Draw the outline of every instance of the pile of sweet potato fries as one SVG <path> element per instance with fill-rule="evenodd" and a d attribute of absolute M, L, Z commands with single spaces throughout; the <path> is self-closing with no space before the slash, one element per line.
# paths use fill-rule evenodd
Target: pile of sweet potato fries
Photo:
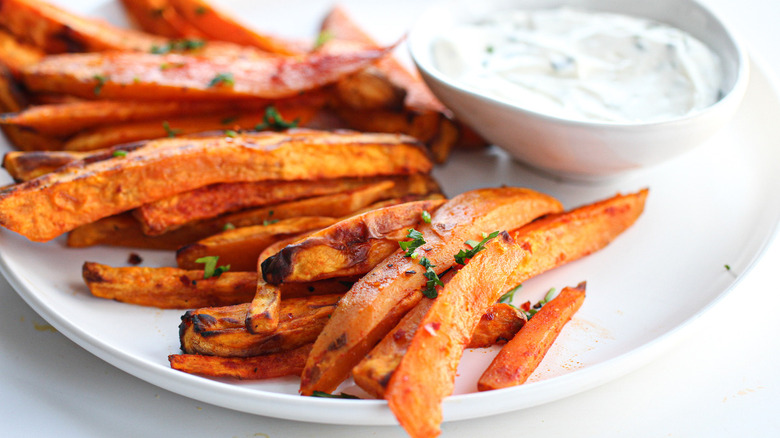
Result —
<path fill-rule="evenodd" d="M 42 243 L 66 234 L 68 247 L 103 245 L 176 251 L 176 267 L 114 267 L 87 261 L 82 276 L 93 296 L 144 306 L 186 310 L 179 328 L 182 353 L 169 356 L 171 368 L 205 376 L 257 379 L 300 375 L 303 396 L 331 395 L 349 377 L 370 396 L 384 399 L 411 437 L 431 437 L 440 434 L 442 400 L 452 393 L 457 367 L 464 349 L 504 345 L 477 384 L 480 392 L 524 384 L 585 298 L 585 283 L 569 287 L 531 309 L 511 306 L 512 290 L 530 278 L 601 249 L 632 225 L 642 213 L 648 190 L 616 196 L 567 211 L 551 196 L 517 187 L 483 188 L 446 199 L 429 172 L 456 146 L 469 147 L 483 143 L 450 116 L 419 80 L 388 55 L 391 48 L 379 47 L 338 7 L 323 22 L 321 38 L 311 44 L 254 32 L 202 0 L 121 0 L 140 31 L 119 29 L 100 21 L 74 15 L 37 0 L 3 0 L 0 5 L 0 122 L 6 136 L 20 151 L 7 153 L 2 164 L 17 183 L 0 190 L 0 226 Z"/>

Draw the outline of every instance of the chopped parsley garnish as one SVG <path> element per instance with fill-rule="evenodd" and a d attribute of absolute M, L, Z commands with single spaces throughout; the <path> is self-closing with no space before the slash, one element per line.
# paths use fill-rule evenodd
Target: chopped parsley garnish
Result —
<path fill-rule="evenodd" d="M 183 63 L 178 62 L 180 63 L 164 63 L 160 65 L 160 70 L 164 71 L 169 69 L 178 68 L 184 67 L 187 64 Z"/>
<path fill-rule="evenodd" d="M 223 227 L 223 231 L 225 231 L 232 230 L 236 228 L 232 223 L 226 223 Z"/>
<path fill-rule="evenodd" d="M 525 315 L 526 319 L 530 319 L 545 305 L 555 297 L 556 288 L 552 288 L 545 294 L 544 298 L 531 307 L 530 303 L 526 303 L 521 309 Z"/>
<path fill-rule="evenodd" d="M 461 250 L 454 256 L 456 263 L 464 265 L 468 259 L 473 258 L 479 251 L 483 250 L 486 243 L 499 235 L 499 231 L 494 231 L 494 232 L 484 237 L 482 241 L 477 243 L 474 241 L 470 240 L 466 242 L 466 243 L 473 248 L 467 251 Z"/>
<path fill-rule="evenodd" d="M 263 121 L 255 126 L 255 131 L 272 130 L 277 131 L 294 128 L 298 126 L 300 119 L 298 118 L 290 122 L 284 120 L 281 115 L 273 105 L 266 107 Z"/>
<path fill-rule="evenodd" d="M 127 151 L 121 150 L 117 150 L 112 153 L 113 158 L 114 157 L 124 157 L 127 155 Z"/>
<path fill-rule="evenodd" d="M 225 130 L 225 132 L 224 132 L 227 137 L 233 138 L 237 136 L 238 135 L 236 131 L 232 130 Z"/>
<path fill-rule="evenodd" d="M 515 293 L 522 287 L 522 284 L 519 284 L 501 296 L 498 301 L 500 303 L 504 303 L 512 305 L 512 302 L 514 298 Z"/>
<path fill-rule="evenodd" d="M 97 83 L 94 88 L 93 91 L 95 95 L 99 95 L 101 92 L 103 87 L 108 80 L 108 77 L 101 75 L 93 75 L 93 79 L 97 81 Z"/>
<path fill-rule="evenodd" d="M 431 215 L 428 211 L 424 210 L 423 210 L 421 214 L 421 215 L 423 222 L 427 223 L 431 223 Z"/>
<path fill-rule="evenodd" d="M 194 11 L 196 15 L 202 15 L 208 12 L 208 10 L 206 7 L 201 5 L 202 6 L 197 6 Z"/>
<path fill-rule="evenodd" d="M 154 46 L 150 49 L 152 54 L 165 54 L 171 52 L 185 52 L 200 49 L 207 43 L 203 40 L 195 39 L 179 39 L 170 41 L 168 44 L 161 46 Z"/>
<path fill-rule="evenodd" d="M 222 85 L 233 86 L 235 83 L 232 73 L 228 72 L 226 73 L 219 73 L 209 82 L 208 87 L 214 87 Z"/>
<path fill-rule="evenodd" d="M 315 50 L 320 48 L 329 41 L 334 38 L 334 34 L 328 30 L 322 30 L 318 35 L 313 48 Z"/>
<path fill-rule="evenodd" d="M 423 295 L 427 297 L 432 299 L 437 297 L 438 293 L 435 286 L 444 286 L 443 282 L 441 281 L 439 277 L 432 268 L 436 267 L 426 257 L 422 257 L 418 263 L 427 270 L 423 274 L 427 280 L 426 283 L 426 287 L 422 291 Z"/>
<path fill-rule="evenodd" d="M 359 397 L 344 393 L 343 392 L 337 395 L 321 391 L 313 391 L 312 395 L 310 396 L 314 397 L 329 398 L 352 399 L 360 399 Z"/>
<path fill-rule="evenodd" d="M 196 263 L 204 263 L 204 280 L 212 277 L 219 277 L 223 273 L 230 269 L 230 265 L 217 266 L 217 262 L 220 256 L 207 256 L 196 259 Z"/>
<path fill-rule="evenodd" d="M 174 137 L 182 132 L 180 131 L 182 130 L 172 129 L 167 121 L 162 121 L 162 125 L 168 137 Z"/>
<path fill-rule="evenodd" d="M 408 233 L 406 237 L 412 239 L 411 241 L 400 241 L 399 244 L 400 248 L 405 251 L 404 256 L 408 257 L 412 257 L 416 249 L 426 243 L 423 237 L 422 233 L 414 229 L 408 229 Z"/>
<path fill-rule="evenodd" d="M 271 210 L 268 215 L 268 219 L 263 220 L 262 226 L 268 226 L 276 223 L 279 222 L 279 219 L 271 219 L 272 215 L 273 217 L 274 212 L 275 211 Z"/>

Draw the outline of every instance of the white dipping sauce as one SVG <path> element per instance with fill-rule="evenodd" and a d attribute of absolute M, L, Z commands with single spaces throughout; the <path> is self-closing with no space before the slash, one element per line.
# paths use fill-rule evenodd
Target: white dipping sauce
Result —
<path fill-rule="evenodd" d="M 720 60 L 708 47 L 690 35 L 678 29 L 654 21 L 616 14 L 560 8 L 543 10 L 502 12 L 473 23 L 452 28 L 433 43 L 433 60 L 440 71 L 476 90 L 502 100 L 515 103 L 525 108 L 550 115 L 578 120 L 617 122 L 647 122 L 671 119 L 713 104 L 720 98 L 723 75 Z"/>

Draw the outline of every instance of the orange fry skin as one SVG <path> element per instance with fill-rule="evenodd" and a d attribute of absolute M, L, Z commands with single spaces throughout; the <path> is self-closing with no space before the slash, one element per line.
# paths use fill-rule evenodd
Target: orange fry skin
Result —
<path fill-rule="evenodd" d="M 478 381 L 478 391 L 486 391 L 520 385 L 526 381 L 538 366 L 565 325 L 580 308 L 585 298 L 586 285 L 584 281 L 574 288 L 570 287 L 564 288 L 559 295 L 542 307 L 515 336 L 501 350 Z"/>
<path fill-rule="evenodd" d="M 115 52 L 51 55 L 23 70 L 24 82 L 30 90 L 37 92 L 59 92 L 87 98 L 145 100 L 175 99 L 188 100 L 200 99 L 253 98 L 279 99 L 294 96 L 302 92 L 315 89 L 334 82 L 343 76 L 359 70 L 385 55 L 389 48 L 362 50 L 339 54 L 312 54 L 294 58 L 272 56 L 256 59 L 240 59 L 228 57 L 203 57 L 172 53 L 162 55 L 137 52 Z"/>
<path fill-rule="evenodd" d="M 403 428 L 413 437 L 434 437 L 439 435 L 442 418 L 442 400 L 452 393 L 458 364 L 463 352 L 482 315 L 501 295 L 505 281 L 514 268 L 527 254 L 506 232 L 502 233 L 486 244 L 484 250 L 476 254 L 443 288 L 422 320 L 403 358 L 390 379 L 384 395 L 390 408 Z"/>
<path fill-rule="evenodd" d="M 281 294 L 279 287 L 265 283 L 264 281 L 258 281 L 255 295 L 250 303 L 245 320 L 245 325 L 249 333 L 260 335 L 266 335 L 270 334 L 278 327 L 279 321 Z"/>
<path fill-rule="evenodd" d="M 192 374 L 213 377 L 225 377 L 246 380 L 256 380 L 299 375 L 303 368 L 307 356 L 311 348 L 311 343 L 293 350 L 279 352 L 261 356 L 243 357 L 223 357 L 192 354 L 184 354 L 168 355 L 171 368 Z"/>

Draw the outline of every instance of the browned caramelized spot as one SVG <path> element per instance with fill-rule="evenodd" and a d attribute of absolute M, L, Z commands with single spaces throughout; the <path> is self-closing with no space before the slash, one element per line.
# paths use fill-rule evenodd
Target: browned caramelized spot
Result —
<path fill-rule="evenodd" d="M 341 335 L 327 347 L 328 352 L 329 351 L 333 351 L 338 350 L 342 348 L 346 345 L 347 340 L 346 335 L 346 333 L 344 333 Z"/>
<path fill-rule="evenodd" d="M 82 275 L 85 282 L 90 283 L 97 283 L 106 282 L 107 280 L 103 277 L 95 270 L 91 269 L 91 262 L 85 262 L 82 268 Z"/>
<path fill-rule="evenodd" d="M 76 32 L 74 32 L 68 25 L 63 25 L 60 30 L 52 35 L 53 38 L 61 41 L 64 45 L 66 52 L 75 53 L 83 52 L 87 51 L 87 47 Z"/>
<path fill-rule="evenodd" d="M 188 286 L 192 285 L 192 281 L 190 279 L 187 275 L 181 275 L 179 278 L 180 282 L 185 286 L 190 287 Z"/>
<path fill-rule="evenodd" d="M 406 331 L 401 329 L 400 329 L 393 333 L 393 339 L 396 341 L 402 341 L 406 336 Z"/>
<path fill-rule="evenodd" d="M 127 263 L 135 266 L 140 264 L 144 261 L 143 260 L 137 253 L 130 253 L 128 257 Z"/>

